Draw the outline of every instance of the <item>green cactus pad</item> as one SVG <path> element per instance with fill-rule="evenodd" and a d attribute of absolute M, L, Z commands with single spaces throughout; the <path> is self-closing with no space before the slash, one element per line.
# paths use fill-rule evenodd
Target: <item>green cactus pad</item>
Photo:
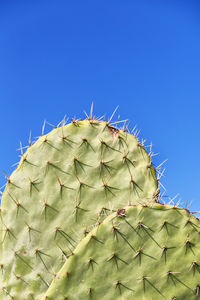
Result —
<path fill-rule="evenodd" d="M 55 278 L 46 294 L 42 299 L 54 300 L 97 299 L 109 300 L 116 299 L 159 300 L 163 299 L 172 300 L 181 300 L 186 299 L 188 300 L 199 299 L 200 295 L 200 222 L 190 213 L 186 210 L 175 207 L 156 204 L 151 207 L 138 206 L 134 207 L 129 206 L 109 216 L 80 242 L 73 254 L 67 261 Z"/>
<path fill-rule="evenodd" d="M 23 154 L 19 165 L 8 180 L 7 186 L 2 196 L 1 207 L 1 240 L 0 263 L 2 274 L 0 286 L 1 299 L 17 299 L 21 300 L 34 299 L 40 299 L 40 295 L 48 288 L 53 278 L 84 235 L 88 231 L 110 212 L 126 205 L 142 203 L 151 203 L 157 201 L 158 191 L 158 183 L 155 170 L 152 166 L 151 160 L 143 146 L 139 143 L 137 138 L 125 131 L 113 128 L 107 122 L 92 120 L 74 121 L 70 124 L 54 129 L 48 134 L 41 137 Z"/>

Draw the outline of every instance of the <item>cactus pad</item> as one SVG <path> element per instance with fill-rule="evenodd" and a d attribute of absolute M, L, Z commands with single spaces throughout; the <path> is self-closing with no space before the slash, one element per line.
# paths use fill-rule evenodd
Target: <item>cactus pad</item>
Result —
<path fill-rule="evenodd" d="M 143 203 L 151 203 L 157 201 L 158 184 L 155 172 L 150 157 L 144 148 L 134 136 L 123 130 L 119 130 L 102 121 L 91 120 L 79 121 L 74 121 L 70 124 L 54 129 L 48 134 L 41 137 L 23 154 L 19 165 L 10 177 L 2 197 L 1 206 L 1 237 L 0 262 L 2 277 L 0 288 L 1 299 L 39 299 L 42 294 L 49 286 L 56 273 L 60 270 L 68 256 L 72 253 L 78 243 L 87 231 L 92 229 L 101 219 L 112 211 L 127 205 Z"/>
<path fill-rule="evenodd" d="M 55 278 L 43 299 L 54 300 L 93 299 L 98 300 L 102 299 L 106 300 L 115 299 L 139 299 L 146 300 L 165 299 L 170 300 L 181 299 L 199 299 L 200 295 L 200 241 L 199 237 L 200 231 L 200 222 L 190 213 L 186 210 L 172 206 L 155 204 L 151 207 L 139 206 L 135 207 L 131 206 L 121 209 L 109 216 L 80 242 L 73 254 L 67 261 Z"/>

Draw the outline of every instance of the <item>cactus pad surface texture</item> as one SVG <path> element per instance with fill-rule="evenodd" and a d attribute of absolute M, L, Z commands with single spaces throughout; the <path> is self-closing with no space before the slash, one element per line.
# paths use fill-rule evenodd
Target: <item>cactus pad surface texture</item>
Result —
<path fill-rule="evenodd" d="M 92 299 L 98 300 L 124 299 L 153 300 L 157 299 L 178 300 L 188 300 L 199 299 L 200 279 L 199 270 L 200 272 L 200 241 L 199 237 L 200 223 L 193 215 L 186 210 L 174 206 L 155 204 L 151 207 L 139 206 L 131 206 L 119 210 L 106 218 L 99 226 L 95 228 L 82 240 L 74 251 L 74 255 L 69 258 L 55 278 L 43 299 L 55 300 Z"/>
<path fill-rule="evenodd" d="M 56 128 L 49 133 L 42 136 L 23 154 L 17 168 L 9 178 L 1 200 L 1 225 L 0 264 L 1 268 L 0 299 L 14 299 L 19 300 L 40 299 L 51 283 L 53 279 L 86 233 L 112 212 L 127 205 L 147 204 L 149 205 L 157 201 L 158 183 L 155 170 L 152 165 L 151 158 L 136 137 L 124 130 L 119 130 L 102 121 L 88 119 L 83 121 L 73 120 L 70 124 Z M 119 285 L 118 290 L 125 288 Z M 188 258 L 192 255 L 188 250 Z M 128 250 L 126 242 L 124 247 Z M 119 261 L 119 266 L 124 263 Z M 132 292 L 127 290 L 127 295 Z M 116 272 L 116 266 L 112 272 Z"/>

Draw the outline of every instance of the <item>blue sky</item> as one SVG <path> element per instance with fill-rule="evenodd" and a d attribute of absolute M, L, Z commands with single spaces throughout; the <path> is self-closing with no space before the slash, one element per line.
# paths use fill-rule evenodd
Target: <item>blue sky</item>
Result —
<path fill-rule="evenodd" d="M 116 114 L 131 121 L 130 128 L 136 125 L 141 131 L 140 136 L 146 139 L 148 143 L 153 142 L 153 151 L 161 154 L 155 157 L 155 164 L 159 164 L 167 158 L 165 177 L 162 181 L 170 198 L 178 194 L 183 203 L 192 201 L 191 210 L 200 210 L 200 197 L 198 191 L 200 179 L 200 157 L 199 153 L 200 143 L 199 135 L 200 125 L 199 117 L 200 113 L 200 6 L 198 1 L 171 0 L 155 1 L 142 0 L 80 1 L 53 0 L 27 1 L 10 1 L 0 0 L 0 137 L 1 143 L 0 168 L 10 174 L 14 168 L 10 166 L 19 160 L 17 150 L 20 140 L 23 145 L 27 145 L 30 129 L 33 137 L 40 135 L 44 118 L 54 124 L 58 124 L 65 114 L 69 117 L 84 117 L 83 110 L 89 111 L 92 101 L 94 101 L 94 111 L 96 115 L 111 114 L 118 104 L 120 106 Z M 3 172 L 0 176 L 0 185 L 5 183 Z"/>

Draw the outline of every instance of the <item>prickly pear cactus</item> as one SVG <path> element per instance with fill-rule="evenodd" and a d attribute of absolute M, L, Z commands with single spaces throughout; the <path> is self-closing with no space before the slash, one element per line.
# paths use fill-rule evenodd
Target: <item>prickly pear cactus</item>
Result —
<path fill-rule="evenodd" d="M 116 299 L 141 299 L 146 300 L 165 299 L 169 300 L 182 299 L 199 299 L 200 295 L 199 291 L 200 287 L 200 267 L 199 263 L 200 257 L 200 222 L 191 214 L 186 210 L 171 206 L 156 204 L 151 207 L 139 206 L 134 207 L 130 206 L 124 209 L 120 209 L 115 213 L 109 216 L 97 227 L 90 232 L 78 245 L 73 254 L 66 262 L 59 273 L 57 274 L 50 287 L 42 299 L 56 300 L 71 299 L 103 299 L 107 300 Z"/>
<path fill-rule="evenodd" d="M 1 205 L 1 238 L 0 261 L 1 270 L 0 299 L 39 299 L 49 286 L 53 278 L 63 265 L 66 260 L 73 252 L 78 243 L 89 230 L 114 210 L 121 208 L 126 205 L 145 203 L 150 204 L 157 201 L 158 183 L 150 157 L 137 138 L 123 130 L 119 130 L 102 121 L 88 119 L 84 121 L 74 121 L 70 124 L 55 129 L 48 134 L 42 136 L 23 154 L 18 167 L 8 179 L 7 186 L 2 196 Z"/>

